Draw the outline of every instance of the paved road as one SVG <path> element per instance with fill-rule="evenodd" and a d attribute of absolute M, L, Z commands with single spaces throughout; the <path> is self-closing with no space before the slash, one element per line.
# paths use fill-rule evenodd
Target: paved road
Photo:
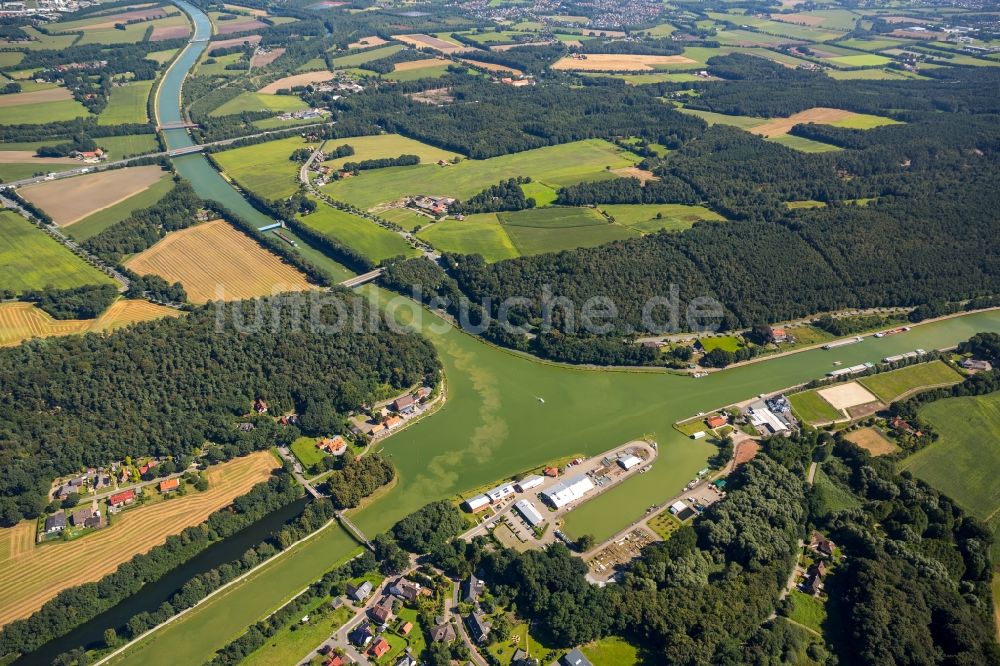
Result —
<path fill-rule="evenodd" d="M 476 645 L 470 638 L 465 625 L 459 616 L 457 624 L 458 628 L 457 633 L 459 637 L 468 648 L 472 657 L 472 661 L 478 666 L 489 666 L 487 661 L 481 656 Z M 461 587 L 453 581 L 451 603 L 451 609 L 457 614 L 459 601 L 458 596 Z M 450 612 L 448 616 L 450 619 Z"/>

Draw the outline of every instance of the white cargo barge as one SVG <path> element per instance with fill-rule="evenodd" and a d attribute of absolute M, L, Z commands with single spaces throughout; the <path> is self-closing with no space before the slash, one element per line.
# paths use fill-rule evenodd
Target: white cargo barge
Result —
<path fill-rule="evenodd" d="M 855 336 L 855 337 L 829 343 L 822 346 L 823 349 L 827 350 L 834 349 L 862 342 L 864 338 L 860 336 Z"/>

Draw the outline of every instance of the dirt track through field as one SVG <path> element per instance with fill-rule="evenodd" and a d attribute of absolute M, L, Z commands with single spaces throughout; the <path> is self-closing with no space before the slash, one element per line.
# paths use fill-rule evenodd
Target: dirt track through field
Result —
<path fill-rule="evenodd" d="M 290 89 L 297 86 L 305 86 L 310 84 L 331 81 L 334 77 L 333 73 L 328 71 L 316 71 L 288 76 L 277 80 L 261 88 L 258 92 L 268 94 L 276 94 L 279 90 L 286 89 Z"/>
<path fill-rule="evenodd" d="M 152 247 L 134 257 L 124 265 L 139 275 L 154 274 L 159 275 L 171 283 L 179 281 L 184 287 L 191 302 L 201 304 L 221 297 L 225 300 L 238 300 L 289 291 L 302 291 L 312 288 L 303 274 L 263 248 L 250 238 L 223 220 L 217 220 L 171 233 Z"/>
<path fill-rule="evenodd" d="M 657 65 L 680 64 L 696 64 L 696 61 L 681 55 L 671 55 L 667 56 L 655 55 L 609 54 L 587 54 L 585 59 L 575 59 L 569 56 L 563 58 L 551 65 L 551 69 L 567 71 L 654 71 Z"/>
<path fill-rule="evenodd" d="M 122 169 L 115 169 L 68 179 L 44 182 L 27 186 L 19 190 L 20 195 L 43 210 L 61 227 L 68 226 L 93 214 L 127 199 L 150 187 L 166 174 L 160 166 L 142 166 Z"/>
<path fill-rule="evenodd" d="M 143 300 L 121 299 L 112 304 L 108 309 L 97 318 L 92 320 L 56 320 L 30 303 L 14 302 L 0 304 L 0 347 L 15 345 L 27 339 L 35 337 L 43 337 L 111 331 L 133 323 L 152 320 L 167 316 L 180 316 L 180 311 Z"/>
<path fill-rule="evenodd" d="M 46 103 L 69 100 L 73 99 L 72 95 L 66 88 L 60 87 L 28 92 L 0 95 L 0 108 Z"/>
<path fill-rule="evenodd" d="M 790 129 L 796 125 L 810 122 L 823 124 L 845 120 L 854 117 L 856 113 L 840 109 L 821 107 L 808 109 L 792 115 L 787 118 L 777 118 L 766 122 L 750 129 L 753 133 L 767 137 L 777 136 L 787 134 Z"/>
<path fill-rule="evenodd" d="M 9 553 L 0 563 L 0 626 L 29 615 L 63 589 L 99 579 L 136 555 L 164 542 L 167 536 L 178 533 L 186 527 L 201 523 L 214 511 L 231 503 L 234 498 L 245 493 L 254 485 L 267 479 L 272 469 L 278 466 L 277 460 L 268 452 L 259 452 L 208 469 L 209 487 L 207 491 L 128 510 L 114 517 L 111 526 L 71 542 L 55 542 L 39 546 L 33 545 L 36 521 L 22 521 L 16 527 L 0 529 L 0 553 Z"/>

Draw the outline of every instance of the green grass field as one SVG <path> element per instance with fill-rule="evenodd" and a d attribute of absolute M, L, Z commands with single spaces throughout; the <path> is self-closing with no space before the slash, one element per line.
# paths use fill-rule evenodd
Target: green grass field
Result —
<path fill-rule="evenodd" d="M 297 96 L 287 95 L 275 95 L 252 92 L 245 92 L 210 112 L 210 116 L 222 116 L 236 114 L 249 111 L 270 111 L 276 113 L 291 112 L 307 109 L 308 105 Z"/>
<path fill-rule="evenodd" d="M 818 27 L 839 30 L 853 30 L 857 20 L 862 16 L 849 9 L 828 9 L 793 13 L 786 18 L 791 21 L 795 21 L 797 17 L 801 17 L 820 18 L 819 22 L 815 24 Z"/>
<path fill-rule="evenodd" d="M 860 70 L 829 70 L 825 73 L 832 78 L 838 80 L 921 80 L 927 78 L 918 74 L 894 69 L 862 69 Z"/>
<path fill-rule="evenodd" d="M 991 552 L 994 562 L 1000 559 L 1000 487 L 997 481 L 1000 471 L 1000 392 L 987 395 L 944 399 L 929 404 L 920 409 L 919 416 L 934 427 L 939 436 L 938 440 L 904 460 L 901 467 L 952 498 L 965 510 L 987 523 L 994 533 L 994 542 Z"/>
<path fill-rule="evenodd" d="M 612 217 L 616 223 L 627 226 L 645 233 L 650 233 L 662 230 L 677 231 L 689 228 L 698 220 L 725 221 L 722 216 L 704 207 L 679 204 L 622 204 L 618 205 L 603 205 L 599 208 Z"/>
<path fill-rule="evenodd" d="M 94 140 L 107 151 L 113 159 L 159 151 L 160 147 L 155 134 L 143 134 L 139 135 L 129 135 L 109 137 L 102 137 Z"/>
<path fill-rule="evenodd" d="M 792 590 L 789 595 L 791 606 L 789 614 L 790 619 L 819 633 L 822 633 L 822 625 L 827 616 L 825 605 L 823 601 L 798 590 Z"/>
<path fill-rule="evenodd" d="M 111 226 L 125 219 L 135 211 L 152 206 L 173 189 L 174 183 L 170 174 L 164 172 L 163 176 L 149 188 L 125 200 L 98 212 L 65 228 L 65 232 L 79 242 L 85 241 Z"/>
<path fill-rule="evenodd" d="M 212 58 L 205 57 L 201 59 L 197 67 L 197 74 L 204 76 L 221 76 L 228 77 L 239 76 L 245 74 L 247 70 L 248 63 L 241 69 L 226 69 L 226 65 L 235 64 L 241 61 L 244 53 L 240 52 L 227 55 L 212 57 Z M 215 62 L 207 62 L 211 59 Z"/>
<path fill-rule="evenodd" d="M 640 666 L 655 663 L 642 657 L 637 647 L 616 636 L 610 636 L 580 647 L 581 651 L 594 666 Z"/>
<path fill-rule="evenodd" d="M 708 125 L 722 124 L 734 126 L 743 129 L 750 129 L 767 121 L 763 118 L 747 116 L 738 116 L 686 108 L 678 108 L 677 111 L 702 118 Z"/>
<path fill-rule="evenodd" d="M 817 497 L 817 509 L 820 514 L 824 515 L 860 506 L 861 502 L 847 490 L 837 485 L 824 472 L 821 465 L 816 473 L 814 480 L 814 491 Z"/>
<path fill-rule="evenodd" d="M 265 644 L 240 662 L 245 666 L 266 666 L 276 664 L 296 664 L 333 633 L 345 624 L 353 614 L 349 609 L 342 607 L 330 613 L 325 613 L 317 619 L 313 620 L 316 615 L 316 608 L 329 603 L 329 599 L 325 598 L 315 602 L 303 613 L 310 615 L 311 621 L 307 623 L 292 622 L 267 640 Z"/>
<path fill-rule="evenodd" d="M 504 227 L 514 246 L 523 256 L 583 247 L 592 247 L 616 240 L 639 236 L 638 232 L 627 227 L 611 224 L 594 209 L 553 207 L 512 212 L 497 213 L 497 218 Z"/>
<path fill-rule="evenodd" d="M 872 39 L 851 38 L 835 42 L 836 45 L 866 51 L 879 51 L 892 48 L 897 48 L 908 43 L 904 40 L 888 38 Z"/>
<path fill-rule="evenodd" d="M 664 540 L 669 539 L 672 534 L 681 527 L 681 522 L 668 511 L 664 511 L 651 518 L 647 523 L 650 529 L 651 529 Z"/>
<path fill-rule="evenodd" d="M 909 366 L 900 369 L 859 379 L 858 381 L 881 400 L 887 404 L 898 399 L 905 394 L 918 388 L 951 383 L 956 383 L 962 380 L 962 376 L 956 371 L 939 359 L 928 363 Z"/>
<path fill-rule="evenodd" d="M 308 226 L 323 234 L 336 239 L 361 253 L 373 262 L 377 263 L 394 256 L 403 255 L 409 257 L 416 256 L 420 253 L 408 244 L 400 235 L 378 226 L 372 221 L 334 209 L 322 202 L 318 202 L 317 210 L 309 215 L 299 218 Z"/>
<path fill-rule="evenodd" d="M 30 163 L 20 163 L 0 164 L 0 181 L 7 182 L 28 178 L 40 173 L 57 172 L 75 168 L 75 164 L 42 164 Z"/>
<path fill-rule="evenodd" d="M 382 78 L 392 81 L 403 82 L 414 81 L 427 78 L 438 78 L 446 73 L 450 63 L 439 64 L 415 69 L 410 69 L 399 71 L 395 71 L 385 74 Z"/>
<path fill-rule="evenodd" d="M 785 206 L 790 210 L 807 209 L 821 208 L 826 207 L 826 203 L 821 201 L 813 200 L 801 200 L 799 201 L 795 201 L 785 202 Z"/>
<path fill-rule="evenodd" d="M 0 210 L 0 285 L 17 293 L 49 287 L 58 288 L 70 288 L 92 284 L 113 284 L 111 278 L 89 265 L 42 231 L 13 212 Z"/>
<path fill-rule="evenodd" d="M 299 148 L 315 148 L 317 144 L 308 144 L 299 136 L 292 137 L 213 153 L 212 157 L 221 166 L 223 171 L 234 179 L 242 186 L 268 199 L 275 199 L 287 197 L 295 193 L 299 186 L 297 178 L 300 164 L 289 159 L 290 155 Z"/>
<path fill-rule="evenodd" d="M 558 195 L 557 191 L 553 188 L 536 181 L 520 185 L 526 198 L 534 198 L 537 207 L 542 207 L 552 205 L 556 200 Z"/>
<path fill-rule="evenodd" d="M 886 65 L 891 62 L 891 58 L 875 54 L 860 54 L 856 55 L 839 56 L 826 59 L 827 62 L 846 67 L 878 67 Z"/>
<path fill-rule="evenodd" d="M 900 124 L 900 122 L 886 117 L 867 114 L 857 114 L 852 117 L 837 121 L 829 122 L 830 126 L 852 129 L 870 129 L 887 125 Z"/>
<path fill-rule="evenodd" d="M 98 116 L 98 125 L 111 125 L 135 123 L 144 123 L 148 121 L 147 106 L 147 101 L 153 82 L 149 81 L 135 81 L 112 89 L 108 104 L 104 111 Z"/>
<path fill-rule="evenodd" d="M 801 420 L 811 424 L 824 423 L 844 418 L 842 414 L 831 405 L 814 390 L 790 394 L 789 399 L 795 413 Z"/>
<path fill-rule="evenodd" d="M 5 51 L 0 53 L 0 69 L 5 69 L 15 67 L 24 59 L 24 52 L 12 51 Z"/>
<path fill-rule="evenodd" d="M 390 56 L 404 48 L 403 44 L 391 44 L 384 46 L 334 58 L 333 65 L 339 68 L 350 68 L 358 65 Z"/>
<path fill-rule="evenodd" d="M 406 208 L 392 208 L 379 212 L 379 216 L 408 230 L 412 231 L 418 227 L 424 227 L 431 223 L 431 219 Z"/>
<path fill-rule="evenodd" d="M 837 146 L 801 137 L 789 134 L 786 134 L 768 138 L 767 140 L 801 152 L 812 153 L 816 153 L 838 151 L 842 149 Z"/>
<path fill-rule="evenodd" d="M 403 154 L 410 154 L 419 156 L 422 164 L 432 164 L 440 160 L 450 161 L 459 154 L 452 151 L 446 151 L 412 139 L 395 134 L 384 134 L 380 135 L 352 137 L 326 141 L 324 148 L 324 152 L 332 152 L 336 147 L 347 144 L 354 148 L 354 154 L 346 157 L 327 160 L 323 163 L 333 168 L 339 168 L 346 162 L 356 162 L 361 160 L 393 157 L 397 157 Z"/>
<path fill-rule="evenodd" d="M 0 125 L 31 124 L 42 124 L 75 119 L 93 117 L 85 107 L 74 99 L 4 107 L 0 108 Z"/>
<path fill-rule="evenodd" d="M 316 439 L 311 437 L 300 437 L 291 444 L 290 449 L 295 456 L 305 468 L 309 468 L 322 462 L 327 455 L 316 446 Z"/>
<path fill-rule="evenodd" d="M 603 140 L 593 139 L 531 150 L 484 160 L 463 160 L 459 164 L 442 167 L 432 164 L 390 168 L 367 171 L 358 176 L 330 183 L 323 188 L 333 198 L 349 202 L 361 208 L 368 208 L 380 203 L 399 199 L 408 195 L 429 194 L 467 198 L 502 180 L 519 176 L 529 176 L 552 188 L 582 182 L 616 177 L 605 170 L 605 166 L 616 168 L 631 166 L 639 161 L 638 157 Z"/>
<path fill-rule="evenodd" d="M 520 254 L 514 246 L 503 225 L 498 222 L 496 214 L 488 213 L 467 216 L 463 221 L 449 219 L 436 223 L 416 234 L 439 250 L 467 254 L 480 254 L 489 262 L 518 257 Z"/>
<path fill-rule="evenodd" d="M 734 352 L 743 346 L 741 339 L 735 336 L 730 335 L 728 336 L 717 336 L 700 338 L 699 342 L 702 348 L 707 352 L 717 349 Z"/>

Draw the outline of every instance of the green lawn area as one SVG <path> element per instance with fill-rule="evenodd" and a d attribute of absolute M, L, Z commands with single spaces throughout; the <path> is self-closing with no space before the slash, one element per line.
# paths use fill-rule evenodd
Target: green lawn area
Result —
<path fill-rule="evenodd" d="M 809 209 L 826 207 L 826 203 L 821 201 L 811 200 L 803 200 L 801 201 L 795 201 L 785 202 L 785 207 L 791 210 L 800 209 Z"/>
<path fill-rule="evenodd" d="M 918 388 L 950 383 L 956 383 L 962 380 L 962 376 L 956 371 L 939 359 L 928 363 L 909 366 L 900 369 L 859 379 L 859 382 L 886 404 L 899 399 L 903 394 Z"/>
<path fill-rule="evenodd" d="M 842 30 L 853 30 L 856 22 L 862 16 L 848 9 L 830 9 L 826 10 L 818 10 L 803 12 L 798 12 L 787 17 L 793 21 L 800 17 L 811 17 L 821 19 L 815 25 L 818 27 Z"/>
<path fill-rule="evenodd" d="M 427 78 L 436 78 L 445 74 L 448 68 L 451 63 L 442 63 L 420 68 L 389 72 L 382 77 L 390 81 L 405 82 L 414 81 Z"/>
<path fill-rule="evenodd" d="M 318 232 L 336 239 L 359 252 L 376 263 L 398 255 L 404 255 L 408 257 L 416 256 L 420 253 L 408 244 L 400 235 L 381 227 L 369 220 L 335 209 L 324 203 L 318 202 L 317 210 L 309 215 L 300 217 L 301 221 Z"/>
<path fill-rule="evenodd" d="M 64 171 L 69 169 L 76 168 L 77 165 L 71 164 L 42 164 L 29 162 L 27 163 L 20 163 L 0 164 L 0 181 L 7 182 L 28 178 L 40 173 L 44 173 Z"/>
<path fill-rule="evenodd" d="M 610 205 L 600 206 L 615 222 L 646 233 L 662 230 L 677 231 L 689 228 L 698 220 L 725 221 L 722 216 L 704 207 L 679 204 L 626 204 Z"/>
<path fill-rule="evenodd" d="M 908 43 L 904 40 L 892 39 L 889 38 L 875 39 L 848 38 L 834 43 L 846 47 L 866 51 L 878 51 L 886 49 L 895 48 Z"/>
<path fill-rule="evenodd" d="M 504 228 L 498 221 L 495 213 L 487 213 L 467 216 L 465 220 L 448 219 L 434 224 L 416 234 L 439 250 L 467 254 L 480 254 L 489 262 L 520 256 Z"/>
<path fill-rule="evenodd" d="M 919 416 L 934 427 L 939 436 L 938 440 L 904 460 L 900 467 L 930 484 L 956 501 L 961 507 L 986 523 L 993 530 L 994 542 L 991 552 L 994 562 L 1000 560 L 1000 487 L 996 480 L 1000 473 L 1000 392 L 986 395 L 944 399 L 928 404 L 918 411 Z"/>
<path fill-rule="evenodd" d="M 826 618 L 826 609 L 823 601 L 815 597 L 806 594 L 798 590 L 792 590 L 789 595 L 791 606 L 789 613 L 790 619 L 817 632 L 822 634 L 822 625 Z"/>
<path fill-rule="evenodd" d="M 277 199 L 287 197 L 298 191 L 299 184 L 297 179 L 299 163 L 289 160 L 290 155 L 299 148 L 315 149 L 316 145 L 306 143 L 302 137 L 292 137 L 213 153 L 212 158 L 221 166 L 223 171 L 234 179 L 242 186 L 267 199 Z"/>
<path fill-rule="evenodd" d="M 734 352 L 743 346 L 742 341 L 739 337 L 730 335 L 731 336 L 721 336 L 705 337 L 699 338 L 699 342 L 702 348 L 707 352 L 711 351 L 718 348 L 728 351 Z"/>
<path fill-rule="evenodd" d="M 135 123 L 144 123 L 148 121 L 147 106 L 147 101 L 153 82 L 149 81 L 135 81 L 112 89 L 108 105 L 98 118 L 98 125 L 111 125 Z"/>
<path fill-rule="evenodd" d="M 402 44 L 392 44 L 351 54 L 337 57 L 333 59 L 333 66 L 340 68 L 346 68 L 355 67 L 360 64 L 387 57 L 405 48 Z"/>
<path fill-rule="evenodd" d="M 686 108 L 677 108 L 678 111 L 699 117 L 706 121 L 709 125 L 720 124 L 730 125 L 744 129 L 749 129 L 765 123 L 767 119 L 755 117 L 731 115 Z"/>
<path fill-rule="evenodd" d="M 546 185 L 535 181 L 521 185 L 522 190 L 527 198 L 534 198 L 537 207 L 542 207 L 551 205 L 556 201 L 558 194 L 555 189 Z"/>
<path fill-rule="evenodd" d="M 639 666 L 656 661 L 644 659 L 637 647 L 616 636 L 610 636 L 580 647 L 581 652 L 596 666 Z"/>
<path fill-rule="evenodd" d="M 304 624 L 296 621 L 281 629 L 261 647 L 246 657 L 241 663 L 245 666 L 265 666 L 273 664 L 294 664 L 303 658 L 351 618 L 352 614 L 346 607 L 339 608 L 330 613 L 324 613 L 321 617 L 315 618 L 315 609 L 321 605 L 327 604 L 331 601 L 327 598 L 316 601 L 306 614 L 310 614 L 310 622 Z"/>
<path fill-rule="evenodd" d="M 681 523 L 668 511 L 664 511 L 649 520 L 648 525 L 655 533 L 665 540 L 669 539 L 674 532 L 681 527 Z M 701 422 L 694 422 L 701 424 Z"/>
<path fill-rule="evenodd" d="M 627 227 L 610 223 L 594 209 L 552 207 L 514 212 L 497 213 L 497 217 L 505 229 L 515 248 L 523 255 L 530 255 L 583 247 L 592 247 L 616 240 L 639 236 L 638 232 Z"/>
<path fill-rule="evenodd" d="M 246 63 L 242 69 L 226 69 L 227 65 L 239 63 L 245 54 L 241 52 L 220 56 L 215 56 L 211 58 L 214 62 L 207 62 L 210 58 L 206 57 L 202 58 L 197 67 L 197 71 L 198 75 L 209 76 L 223 76 L 227 77 L 238 76 L 246 73 L 249 63 Z"/>
<path fill-rule="evenodd" d="M 768 138 L 767 140 L 801 152 L 812 153 L 816 153 L 838 151 L 842 149 L 837 146 L 801 137 L 789 134 L 785 134 Z"/>
<path fill-rule="evenodd" d="M 617 168 L 631 166 L 640 161 L 638 157 L 603 140 L 593 139 L 530 150 L 483 160 L 466 159 L 455 165 L 443 167 L 432 164 L 389 168 L 366 171 L 355 177 L 333 182 L 323 187 L 332 197 L 366 209 L 382 202 L 397 200 L 408 195 L 427 194 L 467 198 L 502 180 L 520 176 L 530 176 L 535 180 L 551 187 L 558 187 L 586 181 L 616 177 L 605 170 L 606 166 Z M 341 142 L 351 143 L 349 138 Z"/>
<path fill-rule="evenodd" d="M 17 51 L 5 51 L 0 53 L 0 69 L 4 69 L 14 67 L 18 65 L 24 57 L 24 53 Z"/>
<path fill-rule="evenodd" d="M 352 137 L 327 141 L 324 146 L 324 152 L 332 152 L 335 148 L 345 144 L 351 146 L 355 152 L 351 156 L 327 160 L 323 163 L 333 168 L 340 168 L 345 162 L 355 162 L 368 159 L 395 157 L 405 154 L 417 155 L 420 159 L 422 164 L 433 164 L 440 160 L 449 161 L 459 155 L 452 151 L 446 151 L 412 139 L 395 134 L 384 134 L 380 135 Z"/>
<path fill-rule="evenodd" d="M 814 390 L 790 394 L 789 399 L 795 413 L 802 420 L 810 424 L 830 422 L 845 417 L 831 405 Z"/>
<path fill-rule="evenodd" d="M 406 208 L 391 208 L 378 213 L 379 217 L 394 223 L 406 229 L 411 231 L 418 227 L 424 227 L 431 223 L 431 219 Z"/>
<path fill-rule="evenodd" d="M 522 622 L 515 625 L 511 632 L 510 637 L 507 641 L 494 643 L 487 648 L 488 653 L 499 659 L 500 664 L 509 664 L 515 651 L 519 649 L 524 649 L 534 658 L 539 659 L 541 664 L 551 664 L 565 651 L 559 651 L 541 644 L 534 636 L 529 633 L 529 628 L 527 623 Z"/>
<path fill-rule="evenodd" d="M 127 218 L 135 211 L 152 206 L 174 188 L 174 182 L 169 173 L 165 172 L 158 181 L 148 188 L 123 201 L 95 213 L 65 228 L 65 232 L 79 242 L 85 241 L 111 226 Z"/>
<path fill-rule="evenodd" d="M 867 114 L 857 114 L 849 118 L 837 121 L 830 122 L 830 126 L 854 129 L 870 129 L 887 125 L 900 124 L 899 121 L 884 117 Z"/>
<path fill-rule="evenodd" d="M 98 138 L 94 140 L 109 153 L 113 159 L 118 159 L 123 157 L 160 151 L 160 147 L 155 134 L 140 134 Z"/>
<path fill-rule="evenodd" d="M 825 73 L 832 78 L 839 80 L 896 80 L 923 79 L 927 78 L 917 74 L 901 70 L 889 69 L 884 69 L 841 70 L 829 70 Z"/>
<path fill-rule="evenodd" d="M 825 61 L 846 67 L 867 67 L 872 66 L 877 67 L 886 65 L 891 62 L 891 58 L 875 54 L 860 54 L 854 55 L 839 56 L 827 59 Z"/>
<path fill-rule="evenodd" d="M 0 107 L 0 125 L 33 124 L 39 124 L 70 120 L 77 118 L 88 118 L 93 117 L 84 106 L 74 99 L 68 99 L 49 102 Z"/>
<path fill-rule="evenodd" d="M 291 444 L 290 449 L 295 456 L 305 468 L 309 468 L 322 462 L 327 455 L 316 446 L 316 439 L 311 437 L 300 437 Z"/>
<path fill-rule="evenodd" d="M 17 293 L 49 287 L 65 289 L 91 284 L 113 284 L 112 279 L 86 263 L 44 232 L 11 211 L 0 211 L 0 285 Z"/>
<path fill-rule="evenodd" d="M 221 116 L 237 114 L 247 111 L 270 111 L 278 113 L 297 111 L 307 109 L 308 105 L 298 97 L 293 95 L 275 95 L 253 92 L 244 92 L 210 112 L 210 116 Z"/>

